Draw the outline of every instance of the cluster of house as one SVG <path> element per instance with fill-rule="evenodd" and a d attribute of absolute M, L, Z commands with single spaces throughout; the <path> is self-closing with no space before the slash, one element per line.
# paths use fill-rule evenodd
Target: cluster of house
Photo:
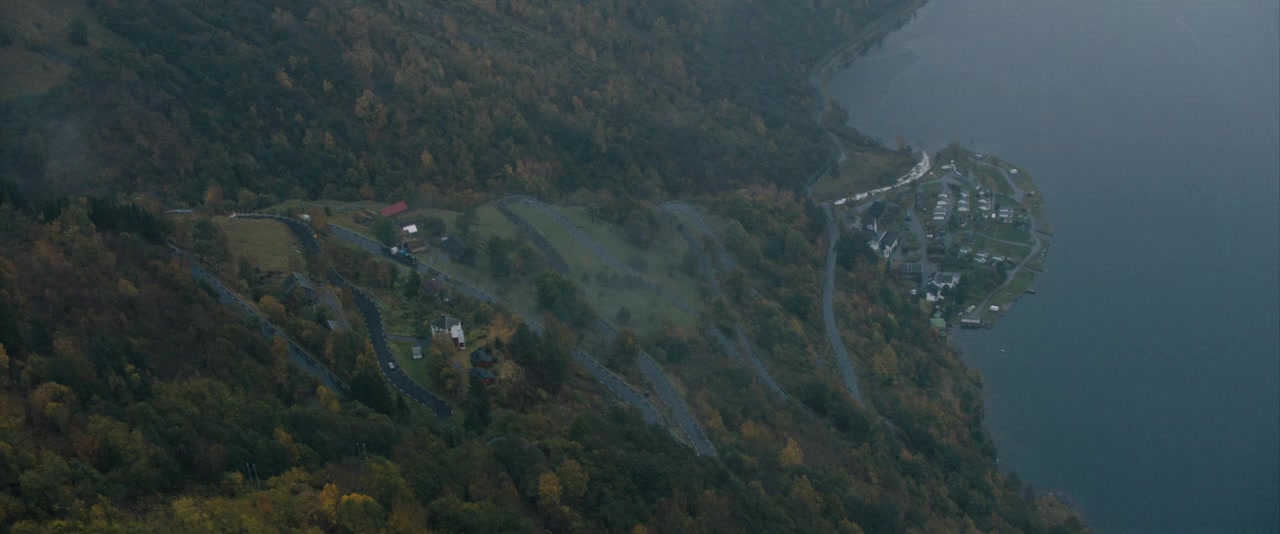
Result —
<path fill-rule="evenodd" d="M 958 257 L 964 258 L 972 254 L 974 262 L 980 264 L 988 264 L 986 263 L 997 264 L 1012 259 L 1000 254 L 991 254 L 984 250 L 973 254 L 973 249 L 969 247 L 961 247 L 958 251 Z"/>
<path fill-rule="evenodd" d="M 481 348 L 474 351 L 470 354 L 470 361 L 472 366 L 470 374 L 478 379 L 484 384 L 488 385 L 493 383 L 497 377 L 491 370 L 495 362 L 493 356 L 488 353 L 485 349 Z"/>
<path fill-rule="evenodd" d="M 859 222 L 859 226 L 864 233 L 868 245 L 872 250 L 886 258 L 890 257 L 899 244 L 900 238 L 899 233 L 889 230 L 881 230 L 881 226 L 886 226 L 895 220 L 900 209 L 897 205 L 887 205 L 882 201 L 875 201 L 863 214 Z"/>
<path fill-rule="evenodd" d="M 447 235 L 438 237 L 425 235 L 419 228 L 417 224 L 405 220 L 410 210 L 405 201 L 399 201 L 379 209 L 377 215 L 394 220 L 399 228 L 397 246 L 391 248 L 391 255 L 396 256 L 405 256 L 420 253 L 426 250 L 429 243 L 441 248 L 450 259 L 457 261 L 463 257 L 466 251 L 466 244 L 460 237 Z M 358 223 L 368 225 L 374 220 L 374 212 L 370 210 L 362 210 L 357 212 L 354 218 Z"/>
<path fill-rule="evenodd" d="M 428 323 L 433 338 L 447 338 L 458 350 L 466 350 L 466 344 L 465 333 L 460 320 L 446 315 L 442 315 Z M 495 362 L 494 357 L 482 347 L 470 353 L 471 370 L 470 374 L 478 379 L 484 384 L 491 384 L 498 378 L 491 370 Z M 418 359 L 422 358 L 422 347 L 414 347 L 413 358 Z"/>
<path fill-rule="evenodd" d="M 924 288 L 926 300 L 930 302 L 935 302 L 943 299 L 945 292 L 957 286 L 960 281 L 960 274 L 948 272 L 936 272 L 930 280 L 926 283 Z"/>
<path fill-rule="evenodd" d="M 944 191 L 938 194 L 936 203 L 933 212 L 932 221 L 942 221 L 946 220 L 949 214 L 950 204 L 950 199 L 949 194 Z M 967 192 L 962 192 L 966 195 L 965 202 L 965 210 L 968 211 L 967 200 Z"/>

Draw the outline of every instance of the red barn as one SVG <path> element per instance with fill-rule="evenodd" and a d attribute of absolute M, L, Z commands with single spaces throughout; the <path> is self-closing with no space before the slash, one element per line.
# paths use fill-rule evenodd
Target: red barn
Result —
<path fill-rule="evenodd" d="M 394 217 L 407 211 L 408 207 L 405 201 L 400 201 L 390 205 L 380 210 L 380 214 L 385 217 Z"/>

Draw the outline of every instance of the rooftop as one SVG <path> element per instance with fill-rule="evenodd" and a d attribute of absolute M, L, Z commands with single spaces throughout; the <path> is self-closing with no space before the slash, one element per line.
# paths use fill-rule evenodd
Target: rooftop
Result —
<path fill-rule="evenodd" d="M 400 201 L 382 208 L 379 212 L 383 217 L 393 217 L 409 210 L 406 201 Z"/>

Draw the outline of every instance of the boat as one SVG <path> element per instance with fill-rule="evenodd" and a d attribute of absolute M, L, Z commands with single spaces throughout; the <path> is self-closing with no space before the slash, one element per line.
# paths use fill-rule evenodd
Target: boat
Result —
<path fill-rule="evenodd" d="M 1037 291 L 1033 288 L 1028 288 L 1025 292 L 1028 294 L 1033 294 L 1031 295 L 1037 294 Z"/>

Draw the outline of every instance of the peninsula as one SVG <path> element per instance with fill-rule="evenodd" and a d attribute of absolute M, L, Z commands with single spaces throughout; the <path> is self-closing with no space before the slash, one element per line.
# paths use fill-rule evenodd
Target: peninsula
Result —
<path fill-rule="evenodd" d="M 921 308 L 932 315 L 933 326 L 940 328 L 957 325 L 968 328 L 992 327 L 1023 295 L 1035 293 L 1034 283 L 1044 269 L 1044 259 L 1051 245 L 1052 231 L 1045 212 L 1043 197 L 1029 173 L 994 156 L 981 154 L 953 145 L 935 154 L 931 168 L 928 153 L 907 173 L 889 185 L 872 188 L 860 182 L 866 176 L 857 172 L 835 172 L 823 177 L 814 187 L 828 196 L 819 200 L 830 202 L 850 244 L 846 250 L 863 252 L 884 260 L 888 268 L 900 278 L 903 290 L 920 300 Z M 850 189 L 867 191 L 831 200 L 831 193 Z M 847 159 L 843 167 L 856 167 Z"/>

